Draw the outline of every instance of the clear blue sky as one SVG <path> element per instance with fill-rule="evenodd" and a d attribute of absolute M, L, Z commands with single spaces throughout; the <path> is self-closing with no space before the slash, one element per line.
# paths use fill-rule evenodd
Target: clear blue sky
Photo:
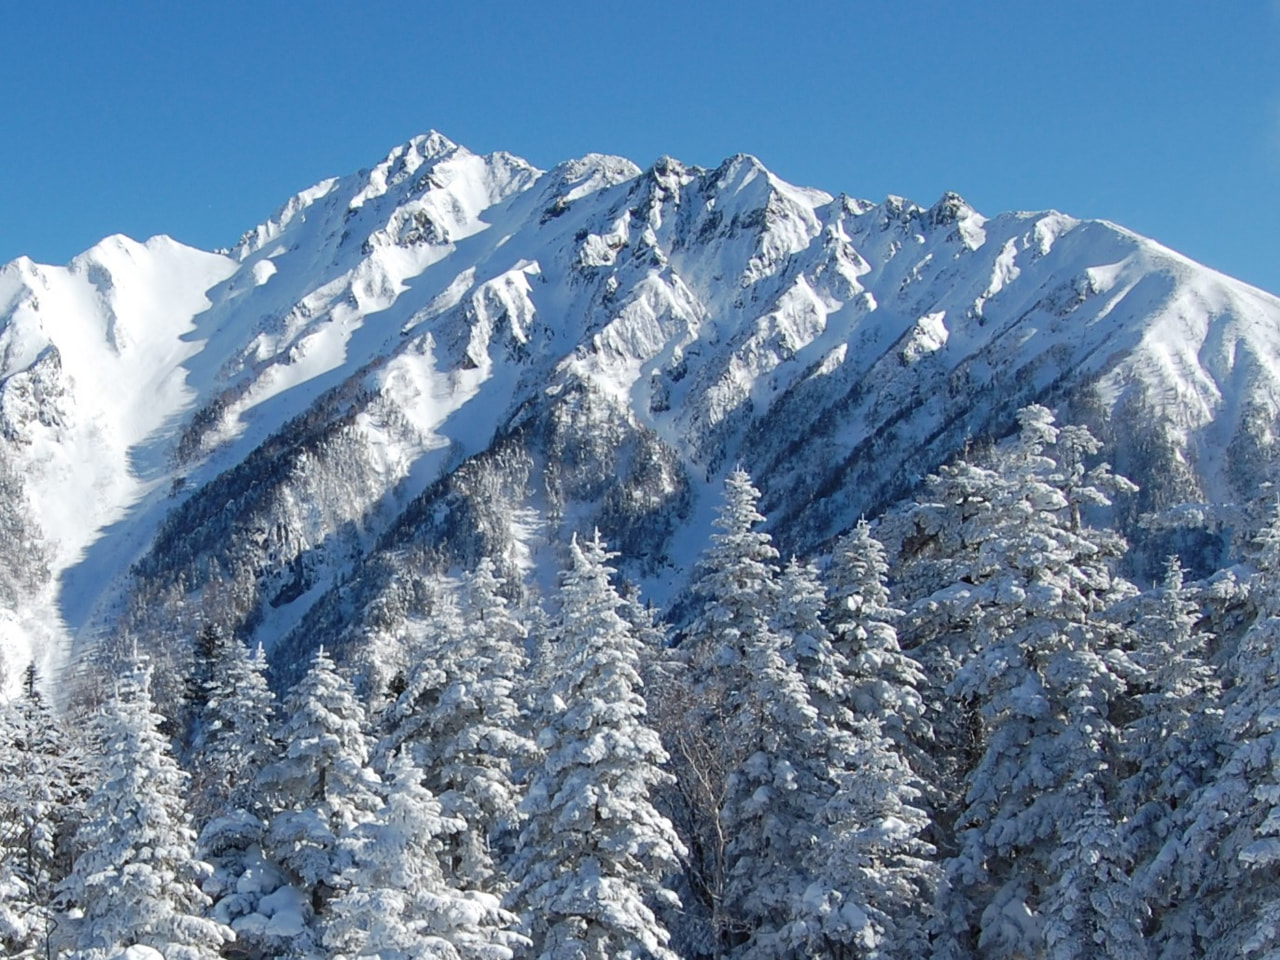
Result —
<path fill-rule="evenodd" d="M 544 167 L 589 151 L 620 153 L 645 166 L 663 153 L 708 166 L 735 152 L 753 152 L 785 180 L 877 200 L 893 192 L 927 204 L 954 188 L 984 213 L 1050 207 L 1119 222 L 1220 269 L 1280 294 L 1280 0 L 1125 0 L 902 2 L 720 0 L 702 3 L 542 2 L 247 2 L 50 1 L 1 4 L 0 263 L 21 254 L 60 264 L 111 232 L 142 238 L 161 231 L 203 248 L 228 245 L 303 186 L 373 164 L 396 144 L 433 126 L 476 151 L 506 149 Z"/>

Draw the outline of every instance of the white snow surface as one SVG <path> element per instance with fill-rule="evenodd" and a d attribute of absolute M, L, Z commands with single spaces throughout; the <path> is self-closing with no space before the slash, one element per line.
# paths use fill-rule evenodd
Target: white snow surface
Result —
<path fill-rule="evenodd" d="M 0 302 L 9 301 L 0 330 L 0 377 L 7 379 L 32 367 L 50 347 L 58 352 L 62 369 L 48 388 L 61 394 L 56 424 L 27 420 L 14 448 L 31 482 L 27 486 L 35 512 L 61 567 L 74 560 L 102 527 L 116 520 L 146 490 L 146 481 L 131 468 L 130 455 L 190 406 L 196 395 L 186 381 L 185 364 L 199 354 L 200 344 L 190 339 L 194 316 L 211 305 L 204 291 L 233 272 L 234 262 L 224 256 L 202 252 L 160 236 L 141 244 L 119 235 L 106 239 L 64 267 L 44 267 L 19 260 L 0 271 Z"/>

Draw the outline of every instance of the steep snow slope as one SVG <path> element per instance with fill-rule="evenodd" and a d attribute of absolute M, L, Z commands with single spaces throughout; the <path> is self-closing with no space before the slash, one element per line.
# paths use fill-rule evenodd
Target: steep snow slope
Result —
<path fill-rule="evenodd" d="M 135 461 L 153 445 L 164 446 L 163 434 L 193 403 L 195 392 L 186 384 L 183 363 L 198 353 L 199 345 L 183 339 L 192 329 L 192 317 L 210 305 L 203 291 L 232 273 L 235 265 L 229 258 L 188 248 L 164 236 L 140 244 L 118 235 L 105 240 L 63 268 L 39 266 L 23 259 L 0 268 L 0 427 L 8 466 L 23 477 L 32 535 L 44 538 L 53 577 L 82 559 L 86 548 L 160 480 L 157 471 L 141 469 Z M 20 668 L 33 659 L 47 672 L 64 651 L 51 585 L 11 612 L 4 651 L 13 680 Z M 119 575 L 118 564 L 106 574 Z"/>
<path fill-rule="evenodd" d="M 233 273 L 234 263 L 227 257 L 194 250 L 162 236 L 140 244 L 120 235 L 106 239 L 62 268 L 40 266 L 22 259 L 0 269 L 0 380 L 0 428 L 28 478 L 28 493 L 40 524 L 56 551 L 55 562 L 64 563 L 76 557 L 101 527 L 119 518 L 121 509 L 137 497 L 144 479 L 131 471 L 130 455 L 188 408 L 196 395 L 186 382 L 183 364 L 199 352 L 199 345 L 186 339 L 194 316 L 210 306 L 203 291 Z"/>
<path fill-rule="evenodd" d="M 482 549 L 503 555 L 509 573 L 529 569 L 568 532 L 595 524 L 626 553 L 625 568 L 661 600 L 678 594 L 705 536 L 721 475 L 739 461 L 754 472 L 784 547 L 804 552 L 905 491 L 971 438 L 1007 432 L 1017 407 L 1036 399 L 1091 422 L 1108 438 L 1115 462 L 1144 485 L 1143 506 L 1245 493 L 1266 477 L 1280 403 L 1280 302 L 1111 224 L 1042 212 L 983 217 L 952 193 L 926 209 L 894 196 L 878 204 L 791 186 L 745 155 L 705 171 L 665 157 L 646 171 L 621 158 L 592 155 L 543 172 L 508 154 L 477 156 L 434 132 L 399 147 L 374 168 L 304 190 L 226 254 L 201 254 L 159 237 L 143 245 L 114 237 L 61 270 L 18 261 L 0 272 L 0 424 L 62 578 L 61 611 L 84 643 L 127 625 L 146 639 L 175 616 L 220 616 L 286 652 L 337 635 L 351 635 L 403 585 L 406 568 L 472 562 Z"/>

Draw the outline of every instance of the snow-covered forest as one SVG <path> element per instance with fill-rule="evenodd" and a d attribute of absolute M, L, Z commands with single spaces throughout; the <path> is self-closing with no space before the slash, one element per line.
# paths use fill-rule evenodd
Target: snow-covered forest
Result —
<path fill-rule="evenodd" d="M 203 622 L 181 660 L 130 648 L 123 636 L 100 662 L 87 660 L 53 697 L 33 668 L 0 716 L 0 942 L 7 957 L 120 958 L 709 958 L 1179 958 L 1280 956 L 1280 517 L 1271 498 L 1213 510 L 1177 506 L 1142 521 L 1182 551 L 1146 589 L 1124 578 L 1126 544 L 1113 527 L 1136 488 L 1099 460 L 1095 437 L 1030 405 L 1009 441 L 967 450 L 873 522 L 862 521 L 811 557 L 780 557 L 749 475 L 732 471 L 692 589 L 665 624 L 614 568 L 617 557 L 592 529 L 564 544 L 556 591 L 504 579 L 489 557 L 445 575 L 423 573 L 401 618 L 333 658 L 321 647 L 292 679 L 272 675 L 265 656 L 219 622 Z M 1216 529 L 1235 544 L 1233 557 L 1210 563 L 1178 526 Z"/>

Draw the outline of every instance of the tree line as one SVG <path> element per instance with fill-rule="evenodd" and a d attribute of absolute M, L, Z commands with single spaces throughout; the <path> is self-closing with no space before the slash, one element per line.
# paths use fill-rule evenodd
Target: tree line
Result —
<path fill-rule="evenodd" d="M 956 459 L 873 524 L 862 520 L 813 561 L 778 556 L 749 475 L 733 471 L 680 628 L 665 627 L 618 578 L 599 534 L 573 539 L 551 602 L 516 604 L 488 558 L 455 579 L 440 579 L 416 617 L 339 665 L 321 648 L 283 699 L 270 690 L 266 656 L 209 624 L 198 637 L 182 703 L 164 717 L 153 700 L 146 657 L 108 682 L 89 722 L 72 725 L 47 705 L 33 671 L 0 716 L 0 938 L 9 956 L 89 958 L 569 958 L 1177 958 L 1275 955 L 1280 949 L 1280 732 L 1280 520 L 1261 509 L 1239 525 L 1237 562 L 1191 585 L 1175 556 L 1159 582 L 1142 591 L 1118 573 L 1126 546 L 1105 520 L 1134 486 L 1101 463 L 1095 437 L 1032 405 L 1008 442 Z"/>

